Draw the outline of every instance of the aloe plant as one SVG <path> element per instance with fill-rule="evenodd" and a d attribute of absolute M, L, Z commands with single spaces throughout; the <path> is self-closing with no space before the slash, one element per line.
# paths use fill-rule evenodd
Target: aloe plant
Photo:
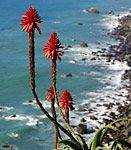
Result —
<path fill-rule="evenodd" d="M 86 143 L 86 142 L 82 136 L 78 134 L 75 135 L 78 136 L 80 138 L 82 147 L 78 147 L 80 146 L 68 140 L 62 140 L 58 143 L 60 144 L 62 143 L 66 146 L 63 148 L 57 149 L 60 150 L 65 150 L 63 149 L 72 150 L 123 150 L 123 146 L 128 146 L 126 147 L 131 148 L 131 144 L 126 141 L 122 139 L 114 139 L 112 138 L 113 143 L 111 143 L 108 147 L 104 145 L 104 140 L 106 139 L 107 133 L 108 130 L 111 129 L 115 131 L 119 130 L 114 126 L 113 125 L 118 122 L 125 120 L 131 121 L 131 119 L 123 118 L 124 119 L 120 119 L 116 120 L 108 125 L 100 128 L 95 134 L 93 140 L 92 140 L 88 143 Z"/>

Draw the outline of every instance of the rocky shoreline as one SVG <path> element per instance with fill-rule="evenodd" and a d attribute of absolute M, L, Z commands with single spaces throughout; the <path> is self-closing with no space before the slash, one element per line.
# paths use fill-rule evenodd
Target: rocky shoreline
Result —
<path fill-rule="evenodd" d="M 125 16 L 119 19 L 119 26 L 115 28 L 113 32 L 108 34 L 117 41 L 119 40 L 119 44 L 115 45 L 109 45 L 109 47 L 108 54 L 105 48 L 101 49 L 102 50 L 97 52 L 93 52 L 91 53 L 95 56 L 90 60 L 93 61 L 99 59 L 99 56 L 106 58 L 107 58 L 107 62 L 110 64 L 114 64 L 116 62 L 114 61 L 126 62 L 129 67 L 129 69 L 125 71 L 121 78 L 122 82 L 124 82 L 123 87 L 120 88 L 128 90 L 126 95 L 123 95 L 123 93 L 119 92 L 119 98 L 117 99 L 122 99 L 124 96 L 124 100 L 116 102 L 116 101 L 112 103 L 112 102 L 107 103 L 107 102 L 101 105 L 102 104 L 97 104 L 97 110 L 100 106 L 102 110 L 103 105 L 105 107 L 106 107 L 109 113 L 102 114 L 103 116 L 105 115 L 106 117 L 101 121 L 100 122 L 98 117 L 97 119 L 97 115 L 91 115 L 89 119 L 94 120 L 98 122 L 99 124 L 106 125 L 115 120 L 121 118 L 130 118 L 131 120 L 131 15 L 127 15 L 129 16 Z M 110 134 L 116 138 L 117 137 L 126 139 L 127 141 L 131 143 L 131 122 L 127 121 L 123 121 L 119 123 L 116 123 L 116 127 L 120 130 L 119 131 L 117 134 L 113 132 L 110 132 Z M 86 129 L 87 128 L 86 123 L 86 119 L 82 117 L 81 122 L 77 127 L 77 132 L 81 134 L 85 134 L 88 133 Z M 79 111 L 85 112 L 83 111 L 88 112 L 89 115 L 91 113 L 96 110 L 92 108 L 94 107 L 83 108 Z M 116 114 L 112 111 L 112 107 L 116 107 L 116 109 L 118 113 Z M 108 119 L 107 117 L 108 115 Z"/>
<path fill-rule="evenodd" d="M 117 116 L 118 120 L 120 118 L 130 118 L 131 120 L 131 14 L 120 19 L 119 20 L 120 25 L 114 30 L 113 35 L 116 39 L 120 41 L 120 43 L 117 47 L 117 55 L 119 55 L 119 57 L 117 57 L 118 60 L 124 62 L 122 61 L 126 61 L 130 69 L 126 70 L 122 76 L 122 80 L 127 80 L 128 82 L 128 84 L 124 85 L 123 89 L 125 87 L 128 92 L 127 96 L 126 94 L 126 99 L 124 103 L 119 105 L 117 111 L 118 109 L 119 115 Z M 131 122 L 126 122 L 122 121 L 121 123 L 117 123 L 116 126 L 119 130 L 119 131 L 118 135 L 115 135 L 115 137 L 118 137 L 122 138 L 127 139 L 128 142 L 131 143 Z"/>
<path fill-rule="evenodd" d="M 82 117 L 79 124 L 76 126 L 77 125 L 71 126 L 75 128 L 76 128 L 77 132 L 81 134 L 87 134 L 92 133 L 101 126 L 106 125 L 115 120 L 121 118 L 130 118 L 131 120 L 131 14 L 120 19 L 119 20 L 119 26 L 114 29 L 113 33 L 109 33 L 109 35 L 113 38 L 118 41 L 119 39 L 120 43 L 117 45 L 109 45 L 109 49 L 107 54 L 106 48 L 101 48 L 101 51 L 93 52 L 92 51 L 93 58 L 92 56 L 91 61 L 94 61 L 103 59 L 99 57 L 104 57 L 109 64 L 114 65 L 115 61 L 119 61 L 124 63 L 126 61 L 130 69 L 126 70 L 125 71 L 121 78 L 121 79 L 124 83 L 120 90 L 116 95 L 109 96 L 109 95 L 105 98 L 110 98 L 114 99 L 114 102 L 109 102 L 111 101 L 106 100 L 106 103 L 103 98 L 99 99 L 104 103 L 97 104 L 92 106 L 88 104 L 88 107 L 83 107 L 78 111 L 83 112 L 87 114 L 94 124 L 93 120 L 94 121 L 99 123 L 98 124 L 95 129 L 89 129 L 86 124 L 88 124 L 88 121 L 84 118 Z M 118 138 L 117 137 L 126 139 L 127 141 L 131 143 L 131 122 L 126 121 L 122 121 L 122 122 L 116 124 L 116 126 L 119 130 L 118 134 L 111 131 L 110 130 L 110 134 L 116 138 Z M 107 112 L 108 113 L 105 113 L 101 114 L 102 118 L 98 118 L 97 113 L 99 112 L 93 113 L 91 113 L 96 111 L 96 109 L 100 110 L 104 108 L 106 108 Z M 121 92 L 121 89 L 125 89 L 127 90 L 127 94 L 125 96 L 125 94 Z M 84 47 L 88 47 L 87 43 L 83 43 L 79 46 Z M 4 149 L 10 147 L 7 145 L 3 145 L 2 148 Z M 27 104 L 33 104 L 33 100 L 29 100 Z M 67 50 L 72 47 L 69 44 L 65 49 Z M 112 109 L 114 106 L 118 113 L 115 113 Z M 70 77 L 73 75 L 71 74 L 67 74 L 66 77 Z M 11 115 L 12 119 L 16 117 L 16 115 Z M 86 61 L 86 58 L 84 58 L 80 61 Z M 117 99 L 113 96 L 117 96 L 118 98 Z M 98 45 L 101 43 L 95 43 Z M 1 107 L 0 109 L 5 109 Z M 127 149 L 125 148 L 125 150 L 129 150 Z"/>

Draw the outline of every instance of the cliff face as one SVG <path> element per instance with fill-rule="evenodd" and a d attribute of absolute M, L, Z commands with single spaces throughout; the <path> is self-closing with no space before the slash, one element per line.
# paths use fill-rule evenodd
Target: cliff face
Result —
<path fill-rule="evenodd" d="M 120 46 L 121 58 L 123 60 L 127 61 L 128 64 L 131 68 L 131 15 L 127 16 L 126 16 L 122 18 L 119 20 L 120 24 L 116 29 L 115 27 L 115 30 L 113 34 L 114 36 L 115 34 L 115 38 L 119 40 L 121 41 L 119 42 L 121 42 L 119 46 Z"/>
<path fill-rule="evenodd" d="M 121 52 L 120 59 L 122 61 L 127 61 L 127 63 L 130 67 L 130 69 L 125 71 L 122 78 L 124 79 L 122 80 L 128 80 L 128 84 L 124 86 L 127 89 L 128 93 L 127 97 L 127 101 L 125 101 L 124 106 L 122 103 L 118 108 L 118 110 L 120 114 L 118 117 L 119 118 L 130 118 L 131 120 L 131 15 L 123 17 L 119 20 L 120 24 L 115 30 L 113 34 L 114 35 L 116 39 L 120 40 L 119 48 L 120 54 Z M 131 122 L 127 121 L 128 122 L 123 121 L 121 122 L 116 124 L 116 126 L 119 130 L 120 131 L 118 135 L 117 136 L 121 138 L 126 139 L 130 144 L 131 142 Z M 129 150 L 126 147 L 123 149 Z"/>

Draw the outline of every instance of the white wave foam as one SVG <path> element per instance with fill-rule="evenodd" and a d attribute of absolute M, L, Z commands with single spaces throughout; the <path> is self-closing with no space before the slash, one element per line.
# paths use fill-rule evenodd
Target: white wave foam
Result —
<path fill-rule="evenodd" d="M 131 68 L 127 65 L 127 62 L 114 61 L 116 62 L 114 64 L 110 64 L 108 67 L 108 68 L 116 70 L 121 70 L 123 71 L 129 69 Z"/>
<path fill-rule="evenodd" d="M 62 22 L 58 21 L 52 21 L 52 23 L 56 24 L 60 24 Z"/>
<path fill-rule="evenodd" d="M 77 62 L 74 60 L 70 60 L 69 63 L 75 64 Z"/>
<path fill-rule="evenodd" d="M 33 115 L 29 116 L 26 116 L 17 114 L 17 115 L 6 116 L 5 118 L 4 116 L 2 117 L 6 119 L 4 120 L 19 120 L 23 121 L 23 120 L 27 122 L 25 124 L 29 126 L 35 126 L 39 124 L 42 124 L 42 122 L 38 122 L 40 121 L 38 120 L 42 118 L 43 119 L 47 117 L 45 115 L 31 116 Z"/>
<path fill-rule="evenodd" d="M 110 30 L 111 33 L 115 27 L 116 28 L 119 24 L 118 19 L 118 17 L 116 15 L 104 15 L 105 18 L 101 20 L 101 21 L 106 28 Z"/>
<path fill-rule="evenodd" d="M 8 135 L 11 137 L 19 137 L 19 134 L 17 133 L 9 133 Z"/>
<path fill-rule="evenodd" d="M 12 110 L 13 108 L 13 107 L 1 106 L 0 107 L 0 112 L 5 111 Z"/>
<path fill-rule="evenodd" d="M 12 116 L 13 115 L 5 117 L 6 120 L 27 120 L 27 121 L 26 125 L 31 126 L 36 126 L 38 122 L 38 119 L 33 118 L 33 116 L 28 116 L 18 115 Z"/>
<path fill-rule="evenodd" d="M 41 100 L 41 102 L 44 108 L 50 108 L 51 107 L 50 102 L 49 100 Z"/>
<path fill-rule="evenodd" d="M 126 70 L 130 68 L 127 64 L 128 63 L 124 62 L 115 61 L 115 64 L 111 65 L 111 64 L 107 67 L 110 69 L 118 71 L 113 73 L 114 74 L 110 74 L 112 75 L 108 78 L 112 80 L 109 81 L 112 82 L 114 84 L 121 84 L 121 79 L 122 75 L 125 71 Z"/>
<path fill-rule="evenodd" d="M 26 124 L 26 125 L 31 126 L 36 126 L 38 123 L 38 119 L 33 118 L 32 116 L 29 116 L 27 117 L 28 121 Z"/>
<path fill-rule="evenodd" d="M 44 108 L 50 108 L 50 101 L 46 100 L 40 100 L 40 101 L 42 104 Z M 24 102 L 21 104 L 28 105 L 33 105 L 34 107 L 38 107 L 37 103 L 34 101 L 30 102 L 26 101 L 28 102 Z"/>
<path fill-rule="evenodd" d="M 27 116 L 19 115 L 13 115 L 5 117 L 5 120 L 26 120 L 27 118 Z"/>
<path fill-rule="evenodd" d="M 127 15 L 130 15 L 130 12 L 122 12 L 120 13 L 118 14 L 120 15 L 111 14 L 107 15 L 103 15 L 104 18 L 100 21 L 104 24 L 101 25 L 103 25 L 108 29 L 109 29 L 111 33 L 114 29 L 115 28 L 119 25 L 119 20 L 117 20 Z"/>

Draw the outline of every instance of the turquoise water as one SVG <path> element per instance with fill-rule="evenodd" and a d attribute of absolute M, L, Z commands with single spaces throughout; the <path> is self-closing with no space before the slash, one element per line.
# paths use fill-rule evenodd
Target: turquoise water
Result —
<path fill-rule="evenodd" d="M 50 111 L 49 103 L 45 98 L 47 91 L 51 85 L 51 75 L 50 60 L 46 60 L 44 57 L 45 54 L 42 49 L 49 38 L 52 31 L 56 31 L 63 46 L 69 45 L 73 46 L 69 51 L 65 51 L 62 61 L 57 63 L 57 87 L 61 95 L 65 89 L 69 90 L 73 97 L 76 109 L 72 114 L 75 116 L 78 112 L 77 110 L 81 107 L 82 103 L 86 101 L 93 102 L 96 96 L 97 95 L 89 93 L 104 93 L 107 91 L 102 87 L 104 87 L 109 75 L 116 74 L 122 70 L 118 68 L 115 70 L 106 66 L 103 62 L 93 62 L 89 60 L 92 57 L 91 52 L 97 49 L 97 45 L 95 43 L 100 42 L 102 47 L 107 47 L 106 43 L 116 42 L 107 35 L 110 30 L 110 22 L 114 21 L 108 13 L 111 10 L 117 14 L 121 15 L 127 12 L 131 9 L 131 4 L 130 0 L 107 0 L 103 1 L 99 0 L 92 1 L 88 0 L 49 0 L 51 1 L 41 0 L 37 2 L 34 0 L 5 0 L 0 2 L 0 79 L 0 107 L 4 108 L 0 110 L 0 150 L 3 144 L 11 145 L 19 150 L 36 150 L 41 149 L 45 150 L 54 148 L 54 131 L 53 126 L 37 107 L 36 105 L 27 104 L 26 102 L 33 99 L 30 87 L 28 68 L 28 34 L 25 32 L 21 33 L 22 26 L 19 26 L 22 17 L 29 7 L 33 6 L 38 10 L 39 14 L 44 22 L 40 28 L 42 32 L 42 36 L 39 36 L 36 31 L 35 38 L 36 60 L 36 82 L 38 94 L 46 109 Z M 88 9 L 91 7 L 96 7 L 100 10 L 100 14 L 96 15 L 88 14 L 83 12 L 84 9 Z M 82 42 L 86 42 L 88 44 L 88 48 L 81 48 L 79 46 Z M 110 82 L 110 91 L 113 91 L 114 86 L 118 86 L 115 82 Z M 65 76 L 70 72 L 73 76 L 69 78 Z M 84 63 L 81 59 L 86 57 L 87 59 Z M 16 117 L 12 119 L 10 116 L 16 114 Z M 82 23 L 83 25 L 79 27 L 78 23 Z M 75 122 L 76 126 L 79 123 Z M 77 41 L 73 41 L 74 38 Z"/>

